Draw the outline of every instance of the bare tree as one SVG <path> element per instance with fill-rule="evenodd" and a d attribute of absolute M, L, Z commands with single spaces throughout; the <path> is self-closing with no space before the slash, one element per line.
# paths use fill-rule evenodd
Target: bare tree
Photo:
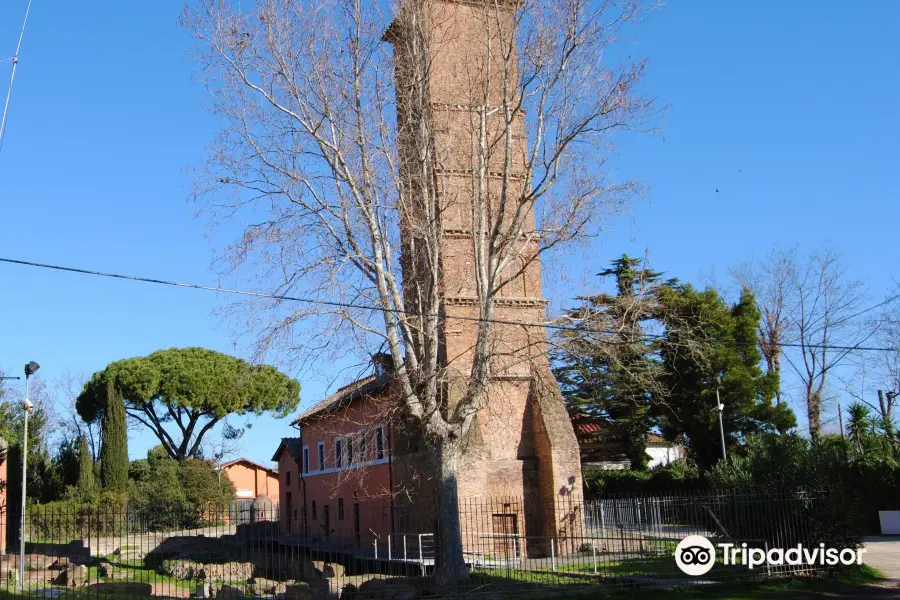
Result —
<path fill-rule="evenodd" d="M 877 336 L 880 345 L 887 350 L 878 352 L 871 362 L 873 367 L 876 402 L 872 401 L 871 396 L 860 399 L 871 407 L 876 413 L 879 425 L 888 441 L 893 443 L 897 441 L 895 435 L 895 415 L 894 410 L 900 400 L 900 354 L 900 286 L 898 286 L 885 302 L 886 307 Z"/>
<path fill-rule="evenodd" d="M 781 345 L 784 341 L 788 322 L 788 307 L 794 303 L 793 289 L 789 284 L 789 274 L 792 269 L 789 259 L 791 255 L 779 250 L 773 250 L 761 260 L 746 261 L 731 270 L 731 275 L 741 287 L 749 289 L 753 292 L 761 318 L 757 331 L 758 344 L 766 364 L 767 371 L 778 377 L 779 385 L 776 395 L 776 404 L 780 404 L 783 397 L 781 383 L 782 366 L 781 361 L 783 351 Z"/>
<path fill-rule="evenodd" d="M 877 329 L 877 322 L 872 319 L 864 305 L 869 296 L 864 283 L 853 278 L 838 252 L 827 246 L 804 255 L 796 248 L 774 250 L 762 260 L 744 264 L 733 272 L 739 282 L 755 292 L 763 315 L 759 330 L 759 343 L 769 369 L 781 374 L 780 358 L 784 357 L 801 386 L 811 439 L 819 439 L 824 392 L 831 376 L 854 355 L 857 348 L 870 339 Z"/>
<path fill-rule="evenodd" d="M 222 429 L 219 435 L 215 438 L 205 438 L 200 446 L 202 456 L 206 459 L 211 461 L 218 466 L 237 456 L 243 451 L 244 445 L 242 440 L 243 434 L 252 427 L 248 422 L 241 427 L 233 427 L 226 419 L 223 423 Z"/>
<path fill-rule="evenodd" d="M 236 218 L 248 223 L 222 256 L 225 273 L 251 273 L 262 288 L 282 294 L 299 293 L 315 301 L 300 307 L 276 300 L 254 308 L 246 325 L 259 333 L 258 350 L 283 349 L 294 362 L 384 346 L 392 358 L 399 405 L 407 422 L 427 440 L 438 488 L 437 581 L 448 582 L 465 578 L 456 481 L 462 443 L 478 412 L 491 406 L 486 392 L 506 334 L 541 348 L 543 314 L 525 326 L 495 325 L 497 300 L 529 274 L 543 252 L 596 235 L 605 217 L 616 212 L 641 188 L 636 182 L 609 183 L 604 166 L 614 133 L 646 129 L 654 114 L 653 100 L 636 93 L 645 65 L 628 61 L 609 68 L 603 54 L 622 27 L 645 14 L 640 0 L 606 0 L 596 3 L 568 0 L 465 3 L 466 18 L 479 26 L 461 33 L 454 25 L 457 4 L 431 0 L 405 0 L 389 18 L 378 6 L 354 0 L 257 0 L 242 8 L 217 0 L 201 0 L 182 22 L 198 42 L 199 75 L 212 97 L 212 111 L 226 122 L 195 191 L 211 208 L 213 224 Z M 447 249 L 450 238 L 467 240 L 469 305 L 450 314 L 448 284 Z M 443 331 L 470 324 L 475 332 L 471 347 L 457 357 L 443 357 Z M 437 86 L 453 86 L 454 102 L 438 105 L 431 94 Z M 461 176 L 466 184 L 448 185 L 449 178 Z"/>
<path fill-rule="evenodd" d="M 82 372 L 65 371 L 57 379 L 53 381 L 52 385 L 56 399 L 56 413 L 61 419 L 60 425 L 65 436 L 70 440 L 79 440 L 83 436 L 88 442 L 93 460 L 98 460 L 102 433 L 99 423 L 87 423 L 81 419 L 76 410 L 76 400 L 89 378 Z"/>

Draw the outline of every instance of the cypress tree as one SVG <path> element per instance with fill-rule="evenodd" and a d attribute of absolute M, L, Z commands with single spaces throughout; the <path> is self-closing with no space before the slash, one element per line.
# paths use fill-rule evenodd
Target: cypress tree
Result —
<path fill-rule="evenodd" d="M 127 433 L 126 414 L 121 394 L 115 388 L 111 382 L 107 382 L 107 399 L 102 422 L 102 440 L 100 456 L 100 475 L 102 487 L 107 490 L 117 492 L 123 492 L 127 490 L 128 478 L 128 466 Z"/>
<path fill-rule="evenodd" d="M 79 469 L 77 486 L 79 493 L 83 496 L 88 494 L 93 490 L 94 484 L 94 467 L 93 462 L 86 437 L 82 435 L 79 441 L 78 458 Z"/>

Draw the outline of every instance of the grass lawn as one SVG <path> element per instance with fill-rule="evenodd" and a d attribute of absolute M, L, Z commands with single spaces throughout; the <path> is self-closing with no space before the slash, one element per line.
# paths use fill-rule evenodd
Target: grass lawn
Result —
<path fill-rule="evenodd" d="M 597 569 L 598 576 L 633 576 L 662 577 L 668 579 L 687 579 L 691 578 L 677 568 L 673 556 L 667 553 L 662 555 L 648 556 L 641 558 L 629 558 L 618 560 L 606 560 L 598 559 Z M 716 558 L 716 564 L 708 577 L 712 579 L 727 578 L 738 572 L 745 573 L 745 569 L 731 565 L 725 566 L 721 558 Z M 590 574 L 594 574 L 594 563 L 589 560 L 577 563 L 563 564 L 558 567 L 559 572 L 564 572 Z"/>
<path fill-rule="evenodd" d="M 757 583 L 750 581 L 679 588 L 664 591 L 660 589 L 622 590 L 602 595 L 611 600 L 624 597 L 642 599 L 647 599 L 663 597 L 674 600 L 702 600 L 706 599 L 735 600 L 756 600 L 796 598 L 801 599 L 828 598 L 844 599 L 859 598 L 891 598 L 900 597 L 900 589 L 895 597 L 882 588 L 865 587 L 885 580 L 883 576 L 873 568 L 864 565 L 847 568 L 832 576 L 826 577 L 795 578 Z M 576 600 L 600 596 L 586 594 L 566 596 L 547 596 L 547 600 Z"/>
<path fill-rule="evenodd" d="M 474 572 L 467 586 L 469 592 L 501 593 L 510 598 L 530 598 L 536 600 L 572 600 L 633 598 L 647 600 L 657 600 L 662 597 L 675 600 L 702 600 L 707 599 L 736 600 L 796 599 L 813 600 L 818 598 L 855 599 L 875 599 L 900 598 L 900 589 L 895 597 L 889 589 L 866 586 L 884 581 L 881 573 L 867 566 L 845 568 L 831 576 L 762 581 L 747 580 L 735 583 L 711 584 L 688 586 L 671 585 L 635 588 L 621 588 L 614 585 L 591 584 L 586 578 L 562 574 L 520 573 L 528 578 L 512 578 L 498 572 Z M 38 599 L 113 600 L 135 599 L 133 595 L 100 593 L 96 590 L 56 588 L 51 592 L 47 588 L 32 590 L 23 596 Z M 179 587 L 185 583 L 154 573 L 136 573 L 130 580 L 169 584 Z M 23 595 L 9 590 L 0 590 L 0 600 L 21 600 Z M 427 597 L 432 592 L 429 579 L 422 579 L 417 586 Z"/>
<path fill-rule="evenodd" d="M 816 598 L 821 593 L 844 589 L 845 594 L 830 596 L 836 598 L 888 598 L 883 588 L 870 589 L 863 586 L 883 581 L 881 574 L 868 566 L 848 568 L 830 577 L 793 578 L 780 580 L 746 580 L 718 584 L 686 585 L 679 587 L 677 577 L 660 576 L 666 583 L 658 586 L 638 587 L 620 587 L 622 580 L 616 582 L 612 573 L 607 572 L 601 581 L 561 573 L 507 572 L 498 570 L 474 572 L 467 586 L 487 592 L 507 591 L 517 596 L 551 600 L 577 600 L 591 598 L 643 598 L 655 600 L 662 596 L 678 600 L 722 599 L 729 600 L 748 600 L 774 598 Z M 621 569 L 626 577 L 630 567 L 625 560 Z M 873 596 L 868 592 L 881 592 Z"/>

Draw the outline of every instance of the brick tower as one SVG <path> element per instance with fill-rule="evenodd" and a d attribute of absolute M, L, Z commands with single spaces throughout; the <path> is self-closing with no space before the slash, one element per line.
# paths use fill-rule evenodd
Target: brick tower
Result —
<path fill-rule="evenodd" d="M 518 217 L 517 236 L 508 236 L 502 258 L 510 259 L 494 304 L 494 320 L 533 323 L 544 321 L 545 309 L 532 206 L 518 202 L 527 183 L 525 122 L 523 112 L 503 109 L 514 100 L 518 82 L 514 24 L 516 3 L 508 0 L 491 1 L 406 0 L 384 38 L 394 46 L 398 112 L 400 170 L 406 198 L 401 207 L 404 280 L 407 306 L 422 313 L 427 292 L 417 274 L 437 260 L 441 284 L 436 293 L 445 318 L 442 333 L 442 360 L 449 374 L 449 404 L 459 395 L 457 384 L 470 374 L 478 322 L 457 317 L 478 317 L 480 300 L 475 266 L 482 232 L 509 226 Z M 545 553 L 551 537 L 559 542 L 579 536 L 580 525 L 581 475 L 578 445 L 557 385 L 550 371 L 544 328 L 497 324 L 487 408 L 480 411 L 466 441 L 464 459 L 460 465 L 459 494 L 461 499 L 511 498 L 489 511 L 496 530 L 498 517 L 509 517 L 498 526 L 505 532 L 544 537 L 542 542 L 529 542 L 529 555 Z M 433 225 L 441 232 L 441 252 L 431 254 L 422 232 Z M 421 169 L 420 156 L 428 156 L 432 169 Z"/>

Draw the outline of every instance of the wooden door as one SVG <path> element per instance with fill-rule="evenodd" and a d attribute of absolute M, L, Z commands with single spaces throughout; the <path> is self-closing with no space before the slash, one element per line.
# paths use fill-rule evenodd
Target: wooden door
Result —
<path fill-rule="evenodd" d="M 502 559 L 511 560 L 517 558 L 518 551 L 517 528 L 517 514 L 494 514 L 492 517 L 493 549 L 496 557 Z"/>

